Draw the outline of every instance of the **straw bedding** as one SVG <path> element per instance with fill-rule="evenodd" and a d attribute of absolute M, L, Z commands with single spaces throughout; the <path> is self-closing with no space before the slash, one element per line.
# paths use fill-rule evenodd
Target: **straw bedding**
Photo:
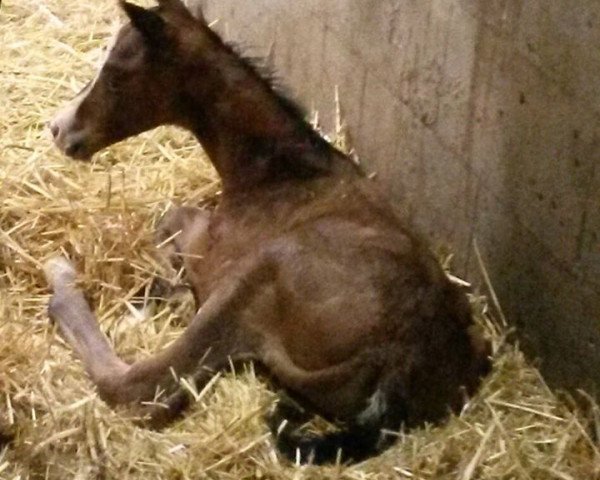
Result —
<path fill-rule="evenodd" d="M 379 457 L 352 467 L 300 467 L 278 460 L 262 417 L 276 399 L 250 369 L 222 374 L 203 391 L 185 419 L 162 433 L 137 428 L 131 421 L 132 412 L 123 407 L 114 412 L 98 399 L 80 364 L 48 323 L 45 307 L 49 297 L 39 264 L 60 250 L 75 259 L 101 323 L 120 353 L 129 358 L 144 356 L 164 346 L 181 332 L 186 316 L 186 301 L 164 303 L 141 313 L 130 305 L 134 295 L 145 288 L 154 275 L 173 276 L 156 261 L 156 249 L 152 240 L 153 224 L 174 203 L 211 203 L 218 194 L 218 180 L 199 148 L 187 133 L 172 129 L 159 129 L 107 150 L 88 165 L 64 159 L 52 146 L 44 124 L 55 109 L 89 78 L 118 16 L 116 1 L 23 0 L 2 5 L 0 12 L 0 382 L 0 443 L 12 437 L 8 446 L 0 447 L 0 478 L 119 478 L 227 478 L 461 479 L 600 479 L 600 455 L 593 439 L 600 428 L 597 407 L 591 405 L 589 416 L 559 400 L 547 387 L 536 369 L 527 363 L 517 348 L 505 342 L 505 331 L 490 319 L 484 298 L 473 296 L 473 308 L 494 344 L 496 367 L 477 398 L 473 399 L 462 414 L 441 425 L 399 435 L 397 445 Z"/>

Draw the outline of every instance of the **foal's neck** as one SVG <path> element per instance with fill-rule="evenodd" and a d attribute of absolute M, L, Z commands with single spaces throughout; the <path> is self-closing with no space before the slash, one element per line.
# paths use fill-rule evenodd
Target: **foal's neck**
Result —
<path fill-rule="evenodd" d="M 331 174 L 343 156 L 321 138 L 305 120 L 301 111 L 289 100 L 275 91 L 269 81 L 262 77 L 252 65 L 242 58 L 214 34 L 210 42 L 196 58 L 188 74 L 182 108 L 185 112 L 186 126 L 194 132 L 221 176 L 225 190 L 246 189 L 261 184 L 282 180 L 308 178 Z"/>

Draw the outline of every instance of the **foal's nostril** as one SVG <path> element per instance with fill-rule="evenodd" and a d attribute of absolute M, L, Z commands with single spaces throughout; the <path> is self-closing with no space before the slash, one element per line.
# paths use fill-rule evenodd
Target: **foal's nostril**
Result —
<path fill-rule="evenodd" d="M 57 124 L 53 122 L 49 122 L 48 126 L 52 135 L 53 138 L 57 138 L 60 132 L 60 130 Z"/>
<path fill-rule="evenodd" d="M 65 150 L 65 154 L 72 157 L 76 156 L 82 152 L 83 148 L 84 145 L 82 141 L 77 141 L 68 145 Z"/>

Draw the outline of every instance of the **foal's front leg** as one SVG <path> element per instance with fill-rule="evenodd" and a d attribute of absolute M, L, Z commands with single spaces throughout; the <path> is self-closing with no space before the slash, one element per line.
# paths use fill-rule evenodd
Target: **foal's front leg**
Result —
<path fill-rule="evenodd" d="M 183 206 L 170 209 L 160 221 L 157 230 L 155 237 L 157 242 L 161 247 L 162 255 L 177 271 L 185 264 L 185 258 L 189 255 L 203 255 L 206 245 L 211 214 L 209 211 L 194 207 Z"/>
<path fill-rule="evenodd" d="M 198 268 L 198 264 L 190 265 L 188 260 L 202 258 L 206 249 L 208 238 L 208 229 L 212 212 L 195 207 L 183 206 L 171 208 L 159 222 L 154 238 L 158 248 L 158 254 L 159 260 L 167 270 L 172 269 L 179 273 L 187 272 Z M 170 300 L 183 291 L 188 290 L 194 295 L 196 311 L 205 299 L 198 297 L 198 291 L 188 283 L 181 283 L 182 279 L 178 277 L 174 282 L 161 277 L 156 277 L 151 284 L 150 291 L 151 296 Z M 188 282 L 192 280 L 187 278 Z"/>
<path fill-rule="evenodd" d="M 213 292 L 184 332 L 171 346 L 148 358 L 128 365 L 117 356 L 99 326 L 81 291 L 74 286 L 76 274 L 70 262 L 63 258 L 56 258 L 46 263 L 45 272 L 54 294 L 49 305 L 49 316 L 58 323 L 62 335 L 78 354 L 93 382 L 97 385 L 100 396 L 110 404 L 153 400 L 158 389 L 169 389 L 175 382 L 172 374 L 186 375 L 200 368 L 199 362 L 203 360 L 203 365 L 212 370 L 219 370 L 227 367 L 230 358 L 252 359 L 252 354 L 256 351 L 255 336 L 242 332 L 236 319 L 240 317 L 240 309 L 245 308 L 253 299 L 257 282 L 251 280 L 255 271 L 261 272 L 260 264 L 252 263 L 245 268 L 240 266 L 240 274 Z"/>

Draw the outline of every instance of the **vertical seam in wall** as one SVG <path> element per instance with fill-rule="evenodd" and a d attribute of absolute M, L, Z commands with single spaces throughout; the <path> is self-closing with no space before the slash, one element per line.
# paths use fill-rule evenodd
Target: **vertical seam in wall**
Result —
<path fill-rule="evenodd" d="M 578 233 L 576 237 L 576 250 L 575 261 L 578 262 L 582 260 L 582 256 L 585 240 L 585 232 L 587 227 L 588 219 L 588 214 L 587 210 L 589 205 L 589 191 L 588 193 L 588 197 L 586 200 L 584 209 L 581 215 L 579 224 Z"/>
<path fill-rule="evenodd" d="M 588 184 L 585 202 L 583 207 L 583 211 L 581 215 L 580 224 L 576 240 L 576 262 L 579 262 L 583 260 L 583 251 L 585 247 L 586 233 L 589 221 L 589 211 L 593 206 L 593 201 L 595 180 L 597 175 L 600 175 L 600 171 L 597 166 L 597 162 L 592 162 L 592 165 L 590 175 L 591 180 Z M 586 269 L 582 272 L 584 281 L 600 290 L 600 281 L 592 277 Z M 597 144 L 597 137 L 594 136 L 593 144 Z"/>
<path fill-rule="evenodd" d="M 481 63 L 483 35 L 483 21 L 477 18 L 477 28 L 475 38 L 472 72 L 470 86 L 467 124 L 464 134 L 464 141 L 460 148 L 465 158 L 465 163 L 468 179 L 468 183 L 472 185 L 474 176 L 477 180 L 477 190 L 475 195 L 474 208 L 472 215 L 464 268 L 467 272 L 471 260 L 472 254 L 473 243 L 475 239 L 476 222 L 479 214 L 479 201 L 480 191 L 483 180 L 479 175 L 474 173 L 473 164 L 474 134 L 475 129 L 478 92 L 478 86 L 477 82 L 481 75 Z"/>
<path fill-rule="evenodd" d="M 364 107 L 365 101 L 368 72 L 366 68 L 367 67 L 363 67 L 361 74 L 361 84 L 359 100 L 358 109 L 358 119 L 357 124 L 359 131 L 362 129 L 364 113 Z"/>
<path fill-rule="evenodd" d="M 326 51 L 328 44 L 328 40 L 330 29 L 326 22 L 321 22 L 322 28 L 322 41 L 320 51 L 320 55 L 319 82 L 318 91 L 322 91 L 324 95 L 328 96 L 330 92 L 325 92 L 324 80 L 324 76 L 326 56 Z M 318 107 L 316 111 L 319 111 Z M 330 104 L 333 105 L 333 102 Z"/>

